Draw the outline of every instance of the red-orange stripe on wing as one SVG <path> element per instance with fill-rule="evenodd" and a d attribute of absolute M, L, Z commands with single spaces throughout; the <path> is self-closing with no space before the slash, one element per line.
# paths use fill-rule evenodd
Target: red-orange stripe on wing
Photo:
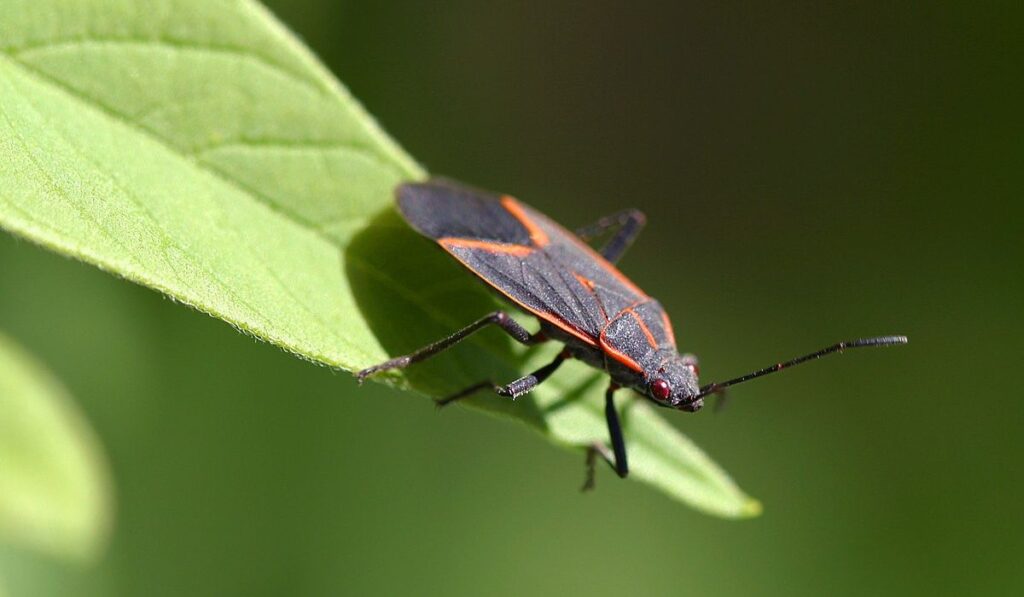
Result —
<path fill-rule="evenodd" d="M 676 347 L 676 342 L 672 325 L 668 315 L 665 311 L 662 311 L 661 316 L 662 316 L 663 326 L 666 335 L 670 343 L 674 347 Z"/>
<path fill-rule="evenodd" d="M 647 298 L 646 294 L 612 264 L 610 263 L 595 250 L 576 236 L 573 232 L 566 231 L 566 236 L 593 259 L 604 269 L 626 287 L 640 298 L 643 299 Z"/>
<path fill-rule="evenodd" d="M 507 244 L 461 238 L 445 237 L 437 240 L 444 248 L 457 247 L 471 249 L 482 250 L 493 253 L 497 253 L 508 254 L 518 256 L 526 256 L 533 252 L 533 248 L 521 245 Z"/>
<path fill-rule="evenodd" d="M 640 327 L 644 334 L 648 343 L 652 348 L 657 349 L 658 347 L 658 343 L 649 328 L 639 315 L 631 308 L 627 309 L 627 310 L 636 321 Z"/>
<path fill-rule="evenodd" d="M 595 287 L 595 283 L 591 280 L 583 276 L 576 272 L 572 272 L 572 274 L 577 281 L 589 290 L 593 291 Z"/>
<path fill-rule="evenodd" d="M 595 290 L 596 286 L 595 282 L 583 276 L 576 272 L 572 272 L 574 277 L 591 295 L 597 304 L 603 318 L 605 322 L 609 322 L 609 318 L 603 302 L 601 298 Z"/>
<path fill-rule="evenodd" d="M 532 241 L 536 246 L 541 247 L 545 246 L 549 241 L 548 235 L 533 221 L 518 202 L 512 196 L 502 196 L 501 203 L 506 210 L 512 215 L 527 229 Z"/>
<path fill-rule="evenodd" d="M 609 343 L 603 330 L 599 339 L 601 349 L 615 360 L 629 368 L 641 373 L 643 373 L 643 368 L 633 359 Z"/>
<path fill-rule="evenodd" d="M 451 249 L 456 248 L 478 249 L 495 253 L 504 253 L 519 256 L 529 255 L 533 249 L 519 245 L 504 245 L 466 239 L 450 238 L 443 238 L 438 240 L 439 244 L 468 269 L 493 288 L 512 302 L 537 317 L 549 323 L 580 340 L 588 345 L 597 347 L 598 344 L 593 337 L 571 325 L 552 313 L 538 310 L 524 304 L 518 299 L 507 291 L 493 282 L 483 273 L 473 267 Z"/>

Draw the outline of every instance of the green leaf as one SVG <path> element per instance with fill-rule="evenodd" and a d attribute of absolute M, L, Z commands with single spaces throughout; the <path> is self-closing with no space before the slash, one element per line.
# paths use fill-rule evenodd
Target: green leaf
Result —
<path fill-rule="evenodd" d="M 392 188 L 401 180 L 424 178 L 425 172 L 387 137 L 326 69 L 257 3 L 178 0 L 139 10 L 136 2 L 110 0 L 6 0 L 0 10 L 0 226 L 162 292 L 308 359 L 352 371 L 418 347 L 494 309 L 493 299 L 471 277 L 407 228 L 392 209 Z M 757 508 L 705 455 L 656 417 L 644 403 L 628 407 L 627 435 L 634 475 L 705 511 L 725 516 L 751 515 Z M 494 399 L 473 399 L 473 404 L 522 419 L 556 442 L 576 447 L 606 436 L 594 372 L 575 367 L 536 395 L 513 404 Z M 486 333 L 466 347 L 390 381 L 431 395 L 499 374 L 510 379 L 524 369 L 523 354 L 497 335 Z"/>
<path fill-rule="evenodd" d="M 98 555 L 105 544 L 110 525 L 112 508 L 107 468 L 96 438 L 64 388 L 45 368 L 6 337 L 0 334 L 0 540 L 11 541 L 66 557 L 90 559 Z"/>

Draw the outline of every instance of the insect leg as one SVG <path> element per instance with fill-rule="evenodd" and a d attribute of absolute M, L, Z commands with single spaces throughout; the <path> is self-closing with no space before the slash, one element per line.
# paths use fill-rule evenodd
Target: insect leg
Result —
<path fill-rule="evenodd" d="M 485 389 L 492 389 L 496 394 L 514 399 L 530 391 L 545 380 L 569 357 L 564 351 L 558 355 L 553 361 L 530 374 L 515 380 L 503 386 L 499 386 L 488 380 L 473 385 L 451 395 L 435 401 L 438 407 L 443 407 L 455 401 Z"/>
<path fill-rule="evenodd" d="M 611 263 L 617 262 L 631 245 L 640 233 L 646 222 L 646 217 L 640 210 L 629 209 L 602 218 L 593 224 L 576 230 L 576 234 L 586 242 L 615 227 L 615 234 L 598 252 Z"/>
<path fill-rule="evenodd" d="M 613 399 L 614 392 L 620 387 L 613 383 L 609 386 L 605 396 L 605 414 L 612 445 L 612 452 L 601 442 L 596 442 L 588 448 L 586 460 L 586 480 L 581 490 L 585 491 L 594 488 L 595 472 L 594 468 L 596 457 L 601 456 L 612 468 L 620 478 L 625 478 L 629 471 L 625 445 L 618 416 Z"/>
<path fill-rule="evenodd" d="M 541 334 L 531 334 L 506 313 L 501 311 L 496 311 L 457 331 L 449 336 L 424 347 L 410 354 L 395 358 L 362 370 L 357 373 L 357 378 L 360 383 L 369 376 L 381 371 L 404 368 L 412 364 L 429 358 L 453 346 L 477 331 L 489 325 L 497 325 L 509 335 L 521 343 L 528 345 L 538 343 L 545 339 Z"/>

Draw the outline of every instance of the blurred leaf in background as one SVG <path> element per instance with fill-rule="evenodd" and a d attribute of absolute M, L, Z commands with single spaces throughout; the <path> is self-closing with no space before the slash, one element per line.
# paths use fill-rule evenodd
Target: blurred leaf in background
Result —
<path fill-rule="evenodd" d="M 6 336 L 0 333 L 0 542 L 12 542 L 59 556 L 88 561 L 100 556 L 107 540 L 112 520 L 113 504 L 108 468 L 97 438 L 65 389 L 44 367 Z"/>

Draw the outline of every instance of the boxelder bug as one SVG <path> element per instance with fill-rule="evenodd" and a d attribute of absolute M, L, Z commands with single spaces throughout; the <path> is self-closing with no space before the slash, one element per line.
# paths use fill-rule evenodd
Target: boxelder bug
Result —
<path fill-rule="evenodd" d="M 442 406 L 486 388 L 512 400 L 528 392 L 549 377 L 567 358 L 575 358 L 607 372 L 612 379 L 605 395 L 605 413 L 613 451 L 598 442 L 587 453 L 588 474 L 586 488 L 593 485 L 593 461 L 599 453 L 621 478 L 628 474 L 627 455 L 612 394 L 621 387 L 630 387 L 660 406 L 693 412 L 702 408 L 705 396 L 722 393 L 725 388 L 848 348 L 902 344 L 908 341 L 904 336 L 885 336 L 837 343 L 821 350 L 723 382 L 698 386 L 698 363 L 694 355 L 678 354 L 672 327 L 666 312 L 613 265 L 631 245 L 646 221 L 641 211 L 629 210 L 606 217 L 574 234 L 514 198 L 470 188 L 448 180 L 434 179 L 427 182 L 401 184 L 397 189 L 397 204 L 402 215 L 413 228 L 431 239 L 516 306 L 540 319 L 540 331 L 531 334 L 504 312 L 498 310 L 422 349 L 363 370 L 357 374 L 360 382 L 374 373 L 408 366 L 442 352 L 484 327 L 495 324 L 516 340 L 527 345 L 555 339 L 566 347 L 550 364 L 502 386 L 486 380 L 437 401 Z M 612 230 L 616 231 L 600 250 L 594 250 L 585 242 Z"/>

